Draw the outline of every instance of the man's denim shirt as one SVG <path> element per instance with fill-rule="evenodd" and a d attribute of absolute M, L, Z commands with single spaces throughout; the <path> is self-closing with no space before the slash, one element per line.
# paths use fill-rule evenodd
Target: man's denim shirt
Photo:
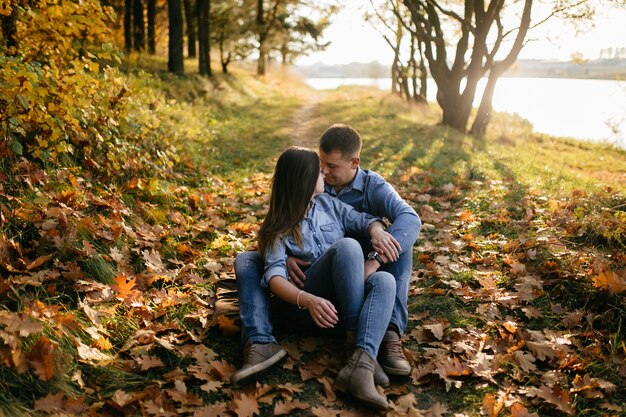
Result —
<path fill-rule="evenodd" d="M 415 210 L 404 201 L 390 184 L 385 181 L 380 175 L 374 172 L 357 168 L 357 172 L 353 181 L 338 193 L 331 186 L 325 185 L 325 192 L 354 207 L 357 211 L 371 214 L 380 218 L 387 218 L 391 224 L 387 231 L 399 242 L 402 248 L 401 254 L 411 249 L 419 234 L 421 227 L 421 222 Z M 363 245 L 363 240 L 359 239 Z"/>
<path fill-rule="evenodd" d="M 351 206 L 324 193 L 313 198 L 312 203 L 305 217 L 300 224 L 303 240 L 303 248 L 296 243 L 291 235 L 280 237 L 273 246 L 266 249 L 265 258 L 265 271 L 261 285 L 268 288 L 270 279 L 274 276 L 280 276 L 287 279 L 287 270 L 286 265 L 287 255 L 292 255 L 309 262 L 313 262 L 320 257 L 333 243 L 342 238 L 348 233 L 358 236 L 367 236 L 368 228 L 372 223 L 381 219 L 366 213 L 360 213 Z"/>

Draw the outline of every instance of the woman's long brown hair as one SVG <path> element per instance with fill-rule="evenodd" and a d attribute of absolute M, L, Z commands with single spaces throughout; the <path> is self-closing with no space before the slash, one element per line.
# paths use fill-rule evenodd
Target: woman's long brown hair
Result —
<path fill-rule="evenodd" d="M 306 213 L 311 198 L 315 190 L 320 171 L 320 160 L 316 152 L 308 148 L 296 147 L 290 147 L 280 155 L 275 168 L 272 184 L 269 210 L 259 230 L 259 249 L 262 255 L 265 255 L 266 249 L 273 246 L 279 237 L 286 234 L 291 234 L 299 245 L 302 245 L 302 234 L 299 226 Z"/>

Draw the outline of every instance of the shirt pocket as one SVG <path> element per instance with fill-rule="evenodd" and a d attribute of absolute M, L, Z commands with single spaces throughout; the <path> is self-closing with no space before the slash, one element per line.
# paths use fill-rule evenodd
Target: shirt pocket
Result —
<path fill-rule="evenodd" d="M 323 238 L 326 243 L 331 244 L 340 239 L 344 237 L 343 232 L 337 224 L 333 223 L 328 223 L 330 224 L 320 225 L 319 227 L 321 234 Z"/>

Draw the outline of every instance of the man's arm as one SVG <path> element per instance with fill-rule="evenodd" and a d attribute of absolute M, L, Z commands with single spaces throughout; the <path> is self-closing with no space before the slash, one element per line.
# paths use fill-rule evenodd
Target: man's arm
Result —
<path fill-rule="evenodd" d="M 372 214 L 387 218 L 392 224 L 386 231 L 392 235 L 401 246 L 401 253 L 411 249 L 418 237 L 421 227 L 421 222 L 418 215 L 412 207 L 402 199 L 392 186 L 380 177 L 376 183 L 370 183 L 368 187 L 374 187 L 365 191 L 368 197 L 367 208 Z"/>

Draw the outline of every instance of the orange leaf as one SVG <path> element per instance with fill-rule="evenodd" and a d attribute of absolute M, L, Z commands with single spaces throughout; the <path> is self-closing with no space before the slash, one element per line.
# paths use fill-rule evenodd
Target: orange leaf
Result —
<path fill-rule="evenodd" d="M 463 212 L 459 215 L 459 219 L 464 222 L 467 222 L 473 220 L 473 217 L 471 212 L 467 210 L 463 210 Z"/>
<path fill-rule="evenodd" d="M 239 332 L 240 328 L 236 326 L 234 320 L 229 318 L 224 315 L 219 315 L 217 318 L 217 323 L 220 328 L 224 334 L 224 335 L 229 336 L 233 335 Z"/>
<path fill-rule="evenodd" d="M 602 289 L 606 289 L 613 293 L 620 293 L 626 291 L 626 272 L 622 271 L 619 275 L 616 271 L 603 271 L 598 275 L 593 278 L 593 282 L 595 287 Z"/>
<path fill-rule="evenodd" d="M 35 261 L 26 266 L 26 270 L 30 271 L 37 268 L 45 263 L 52 258 L 52 255 L 45 255 L 47 256 L 42 256 L 38 257 Z"/>
<path fill-rule="evenodd" d="M 511 407 L 511 417 L 539 417 L 538 414 L 534 413 L 529 413 L 527 409 L 522 404 L 518 403 L 514 403 Z"/>
<path fill-rule="evenodd" d="M 42 336 L 37 343 L 27 355 L 29 362 L 35 373 L 42 381 L 49 381 L 53 376 L 55 371 L 53 361 L 53 352 L 58 343 L 52 341 L 45 336 Z"/>
<path fill-rule="evenodd" d="M 119 274 L 114 280 L 117 285 L 112 285 L 112 288 L 119 293 L 118 298 L 125 300 L 134 294 L 134 291 L 132 291 L 135 285 L 135 279 L 131 279 L 127 282 L 127 278 L 124 274 Z"/>
<path fill-rule="evenodd" d="M 243 393 L 240 394 L 235 396 L 233 400 L 233 404 L 232 411 L 239 417 L 251 417 L 255 415 L 260 415 L 260 411 L 258 407 L 258 403 L 256 398 L 254 394 L 250 395 Z"/>

